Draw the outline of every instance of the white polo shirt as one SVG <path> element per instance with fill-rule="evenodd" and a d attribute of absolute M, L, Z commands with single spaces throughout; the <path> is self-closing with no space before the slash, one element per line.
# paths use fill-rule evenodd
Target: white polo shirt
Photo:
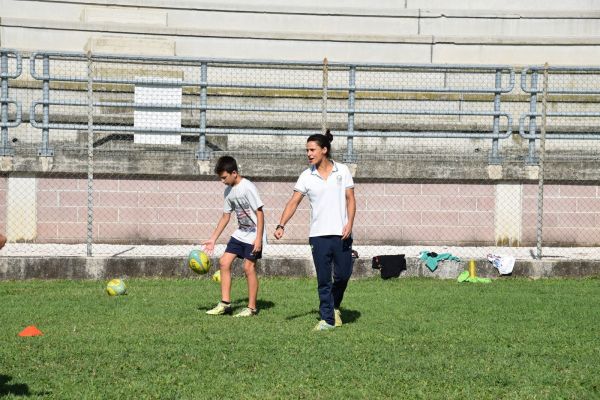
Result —
<path fill-rule="evenodd" d="M 325 180 L 320 176 L 314 166 L 307 169 L 300 175 L 296 184 L 294 190 L 308 197 L 311 205 L 311 222 L 309 237 L 332 235 L 342 235 L 343 228 L 348 221 L 346 201 L 346 189 L 354 188 L 353 179 L 347 166 L 333 161 L 333 170 L 329 177 Z"/>

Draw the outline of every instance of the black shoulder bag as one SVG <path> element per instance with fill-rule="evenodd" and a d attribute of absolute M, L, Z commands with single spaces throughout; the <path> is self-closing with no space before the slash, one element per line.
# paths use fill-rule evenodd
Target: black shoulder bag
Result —
<path fill-rule="evenodd" d="M 406 270 L 406 262 L 404 254 L 399 254 L 397 255 L 382 255 L 373 257 L 372 262 L 372 268 L 380 270 L 381 278 L 386 279 L 397 277 L 399 276 L 401 272 Z"/>

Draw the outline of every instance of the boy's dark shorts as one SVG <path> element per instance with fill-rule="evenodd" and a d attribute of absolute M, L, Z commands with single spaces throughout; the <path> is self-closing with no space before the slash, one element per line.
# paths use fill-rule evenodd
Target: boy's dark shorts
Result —
<path fill-rule="evenodd" d="M 253 245 L 238 240 L 233 237 L 231 237 L 224 252 L 231 253 L 237 255 L 237 258 L 247 259 L 253 261 L 257 260 L 262 258 L 262 252 L 252 253 Z"/>

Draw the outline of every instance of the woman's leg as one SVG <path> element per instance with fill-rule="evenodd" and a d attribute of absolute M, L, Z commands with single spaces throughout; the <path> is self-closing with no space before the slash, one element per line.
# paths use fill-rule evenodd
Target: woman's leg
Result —
<path fill-rule="evenodd" d="M 353 270 L 352 245 L 352 239 L 351 237 L 343 241 L 340 236 L 338 241 L 336 242 L 335 249 L 333 253 L 333 274 L 332 295 L 335 309 L 339 309 L 346 289 Z"/>
<path fill-rule="evenodd" d="M 332 264 L 331 237 L 311 237 L 309 241 L 311 248 L 316 271 L 318 286 L 318 291 L 320 303 L 320 318 L 329 324 L 334 326 L 334 304 L 332 294 L 332 281 L 331 277 L 332 271 Z"/>

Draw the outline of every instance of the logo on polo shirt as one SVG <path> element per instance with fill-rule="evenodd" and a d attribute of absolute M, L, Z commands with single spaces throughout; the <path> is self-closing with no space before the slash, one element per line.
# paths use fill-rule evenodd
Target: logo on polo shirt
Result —
<path fill-rule="evenodd" d="M 337 175 L 336 177 L 337 185 L 341 185 L 342 183 L 342 177 L 341 175 Z"/>

